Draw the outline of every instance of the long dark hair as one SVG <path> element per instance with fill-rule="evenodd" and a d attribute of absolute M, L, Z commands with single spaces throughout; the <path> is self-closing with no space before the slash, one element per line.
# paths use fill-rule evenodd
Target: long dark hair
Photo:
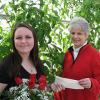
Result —
<path fill-rule="evenodd" d="M 13 77 L 15 77 L 19 72 L 22 61 L 22 59 L 15 47 L 14 40 L 15 31 L 19 28 L 22 27 L 26 27 L 27 28 L 32 32 L 34 40 L 34 46 L 31 51 L 29 56 L 32 61 L 33 62 L 35 67 L 36 67 L 37 73 L 43 73 L 42 70 L 42 63 L 39 57 L 38 50 L 38 45 L 35 29 L 33 27 L 25 23 L 18 23 L 20 24 L 16 24 L 14 29 L 12 33 L 13 33 L 12 36 L 12 41 L 13 51 L 8 57 L 7 56 L 5 61 L 4 59 L 4 64 L 8 66 L 9 64 L 9 68 L 7 68 L 10 76 Z"/>

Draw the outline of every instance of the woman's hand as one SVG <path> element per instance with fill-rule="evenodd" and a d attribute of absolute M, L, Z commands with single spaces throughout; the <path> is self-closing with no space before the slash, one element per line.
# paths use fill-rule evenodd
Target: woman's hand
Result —
<path fill-rule="evenodd" d="M 91 84 L 92 86 L 90 78 L 85 78 L 80 80 L 79 79 L 79 84 L 85 88 L 89 88 L 87 89 L 91 88 Z"/>
<path fill-rule="evenodd" d="M 7 86 L 7 84 L 1 83 L 0 84 L 0 93 L 4 92 L 3 91 Z"/>
<path fill-rule="evenodd" d="M 51 84 L 51 88 L 54 92 L 58 92 L 62 90 L 65 90 L 64 86 L 60 85 L 62 84 L 53 83 Z"/>

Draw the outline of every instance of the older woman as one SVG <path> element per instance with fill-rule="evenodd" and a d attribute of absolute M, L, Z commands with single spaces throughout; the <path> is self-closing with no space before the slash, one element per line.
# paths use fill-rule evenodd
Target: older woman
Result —
<path fill-rule="evenodd" d="M 59 94 L 55 94 L 55 100 L 89 100 L 98 100 L 98 96 L 100 92 L 100 56 L 98 51 L 89 44 L 87 43 L 87 39 L 89 35 L 89 27 L 88 23 L 84 18 L 80 17 L 76 17 L 71 20 L 69 29 L 71 37 L 71 40 L 73 44 L 73 46 L 71 46 L 65 54 L 64 60 L 64 64 L 63 68 L 62 77 L 67 78 L 74 79 L 78 81 L 79 83 L 84 89 L 76 89 L 66 88 L 66 89 L 60 84 L 52 84 L 52 86 L 51 86 L 54 91 L 60 91 Z"/>

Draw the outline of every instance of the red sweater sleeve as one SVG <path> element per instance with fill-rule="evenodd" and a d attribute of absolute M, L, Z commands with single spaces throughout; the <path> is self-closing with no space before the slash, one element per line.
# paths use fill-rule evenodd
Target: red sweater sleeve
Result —
<path fill-rule="evenodd" d="M 91 60 L 95 60 L 93 61 L 92 62 L 92 68 L 93 74 L 93 78 L 91 78 L 92 86 L 90 90 L 92 92 L 95 94 L 99 94 L 100 92 L 100 54 L 98 52 L 93 56 L 95 57 Z"/>

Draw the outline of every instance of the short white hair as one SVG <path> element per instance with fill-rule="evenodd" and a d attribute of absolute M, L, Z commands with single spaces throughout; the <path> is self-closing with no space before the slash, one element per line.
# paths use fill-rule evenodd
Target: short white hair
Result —
<path fill-rule="evenodd" d="M 88 24 L 87 20 L 82 17 L 75 17 L 70 21 L 69 26 L 69 31 L 72 32 L 70 31 L 74 28 L 78 28 L 82 30 L 82 32 L 84 32 L 88 34 L 89 34 L 89 22 Z"/>

